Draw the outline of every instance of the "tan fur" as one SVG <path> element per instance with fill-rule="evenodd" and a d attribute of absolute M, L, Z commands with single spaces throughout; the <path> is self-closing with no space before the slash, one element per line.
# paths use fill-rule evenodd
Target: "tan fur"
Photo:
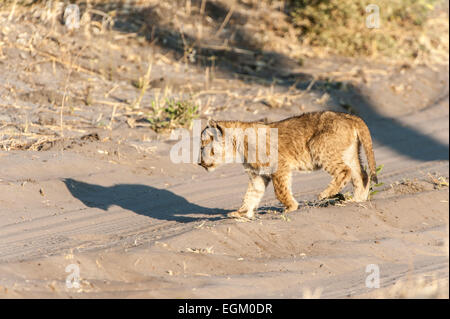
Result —
<path fill-rule="evenodd" d="M 272 180 L 276 196 L 285 207 L 287 212 L 298 209 L 298 204 L 292 194 L 291 187 L 291 170 L 314 170 L 322 168 L 332 176 L 332 180 L 326 189 L 319 194 L 319 199 L 324 199 L 337 194 L 351 180 L 353 185 L 355 201 L 366 201 L 369 193 L 370 180 L 376 181 L 376 166 L 372 146 L 372 141 L 369 130 L 361 118 L 348 114 L 328 111 L 308 113 L 273 123 L 226 121 L 211 121 L 202 133 L 202 150 L 209 144 L 224 149 L 224 143 L 217 145 L 217 138 L 207 134 L 213 128 L 218 130 L 219 134 L 224 132 L 228 128 L 256 129 L 261 128 L 276 128 L 278 132 L 278 160 L 276 169 L 269 172 L 257 161 L 251 163 L 247 162 L 248 150 L 251 146 L 246 138 L 243 149 L 238 149 L 233 141 L 233 152 L 243 152 L 244 164 L 249 174 L 250 182 L 242 206 L 238 211 L 230 214 L 233 218 L 244 215 L 251 218 L 261 199 L 268 184 Z M 221 163 L 220 157 L 212 161 L 209 153 L 202 151 L 200 165 L 210 170 L 214 168 Z M 370 172 L 370 178 L 362 167 L 360 159 L 360 150 L 361 144 L 365 150 Z"/>

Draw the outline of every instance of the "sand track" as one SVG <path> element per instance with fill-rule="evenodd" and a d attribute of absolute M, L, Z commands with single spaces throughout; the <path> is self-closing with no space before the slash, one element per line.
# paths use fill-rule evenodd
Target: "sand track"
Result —
<path fill-rule="evenodd" d="M 448 99 L 435 106 L 395 119 L 407 127 L 412 127 L 435 144 L 422 146 L 406 136 L 392 136 L 391 145 L 375 144 L 376 163 L 386 165 L 380 179 L 386 184 L 372 202 L 359 205 L 349 203 L 341 207 L 312 208 L 305 206 L 326 184 L 329 178 L 322 172 L 295 175 L 293 188 L 296 198 L 303 204 L 299 211 L 292 213 L 288 222 L 266 211 L 280 207 L 269 187 L 257 221 L 242 223 L 224 218 L 224 213 L 239 206 L 247 180 L 239 166 L 229 166 L 209 175 L 191 164 L 184 164 L 194 176 L 136 175 L 125 166 L 71 152 L 20 152 L 2 153 L 0 193 L 0 286 L 6 287 L 13 282 L 17 296 L 35 296 L 49 293 L 46 289 L 34 288 L 28 283 L 37 263 L 42 265 L 46 285 L 50 284 L 61 295 L 73 294 L 61 284 L 66 274 L 60 268 L 76 259 L 83 270 L 82 277 L 92 285 L 83 287 L 85 292 L 97 296 L 207 297 L 220 295 L 226 297 L 302 297 L 304 287 L 321 288 L 323 297 L 371 296 L 372 292 L 364 286 L 364 267 L 371 263 L 380 264 L 383 271 L 381 277 L 382 287 L 390 287 L 400 278 L 431 273 L 440 280 L 448 280 L 448 263 L 443 240 L 448 222 L 448 189 L 435 190 L 427 174 L 448 177 L 449 165 L 443 154 L 434 152 L 438 148 L 448 148 Z M 418 160 L 395 150 L 398 143 L 428 157 L 435 155 L 435 160 Z M 91 263 L 100 256 L 105 259 L 105 274 Z M 151 268 L 137 270 L 130 264 L 140 258 Z M 375 131 L 385 129 L 388 123 L 376 120 L 370 127 Z M 207 249 L 211 246 L 211 254 L 186 252 L 186 248 Z M 136 273 L 130 278 L 113 282 L 113 275 L 128 277 L 120 271 Z M 190 263 L 189 272 L 177 270 L 185 262 Z M 184 289 L 177 291 L 175 277 L 182 282 Z M 414 184 L 396 185 L 409 179 Z M 102 282 L 103 278 L 112 285 L 108 288 Z M 327 273 L 320 264 L 327 265 Z M 112 266 L 117 261 L 121 266 Z"/>

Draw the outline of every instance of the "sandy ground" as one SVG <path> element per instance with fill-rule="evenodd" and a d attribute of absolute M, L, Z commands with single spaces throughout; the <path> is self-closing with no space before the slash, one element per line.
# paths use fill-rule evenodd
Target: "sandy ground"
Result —
<path fill-rule="evenodd" d="M 436 181 L 448 181 L 449 110 L 448 66 L 367 64 L 355 59 L 309 58 L 300 66 L 269 67 L 248 76 L 218 65 L 213 80 L 205 78 L 205 69 L 196 65 L 184 70 L 170 54 L 154 66 L 152 77 L 171 84 L 172 91 L 195 91 L 202 110 L 200 118 L 255 120 L 263 118 L 274 120 L 309 111 L 329 109 L 356 112 L 366 120 L 373 136 L 376 162 L 385 166 L 379 178 L 384 184 L 370 201 L 361 204 L 342 202 L 319 207 L 316 196 L 328 184 L 329 176 L 322 172 L 294 175 L 293 191 L 300 204 L 299 210 L 283 216 L 270 184 L 255 221 L 239 221 L 225 218 L 226 213 L 239 207 L 248 179 L 239 165 L 227 165 L 210 174 L 194 164 L 173 164 L 168 157 L 172 144 L 167 134 L 155 134 L 141 118 L 155 92 L 150 90 L 143 100 L 143 112 L 127 111 L 126 103 L 139 93 L 123 75 L 133 73 L 134 64 L 128 61 L 129 69 L 107 79 L 100 74 L 73 73 L 68 81 L 65 65 L 38 59 L 40 55 L 12 45 L 3 47 L 0 64 L 0 129 L 3 137 L 0 155 L 0 298 L 116 297 L 159 298 L 347 298 L 421 296 L 423 289 L 409 296 L 403 288 L 421 281 L 418 288 L 428 287 L 428 297 L 448 296 L 448 187 Z M 18 23 L 10 32 L 3 31 L 2 43 L 14 43 L 15 37 L 25 38 L 30 25 Z M 368 288 L 366 266 L 376 264 L 380 271 L 380 289 Z M 79 288 L 67 288 L 66 279 L 74 270 L 65 271 L 68 265 L 76 265 L 81 279 Z M 129 39 L 123 49 L 146 55 L 150 49 Z M 87 105 L 79 93 L 93 84 L 93 105 Z M 70 99 L 61 113 L 59 106 L 65 88 Z M 93 51 L 87 50 L 77 63 L 90 60 Z M 120 64 L 122 57 L 112 55 L 103 60 Z M 270 71 L 280 78 L 278 82 L 265 79 Z M 352 78 L 341 80 L 333 72 Z M 105 36 L 115 39 L 118 33 L 111 32 Z M 0 23 L 9 23 L 4 14 Z M 153 48 L 156 57 L 163 52 Z"/>
<path fill-rule="evenodd" d="M 423 275 L 448 283 L 448 189 L 436 190 L 426 174 L 448 177 L 448 161 L 433 150 L 433 145 L 418 145 L 416 140 L 394 136 L 391 140 L 425 157 L 436 156 L 435 160 L 411 159 L 386 146 L 376 145 L 375 152 L 378 162 L 386 165 L 380 179 L 387 185 L 369 202 L 361 204 L 347 203 L 322 208 L 310 207 L 306 204 L 326 183 L 328 178 L 324 173 L 298 174 L 294 179 L 294 194 L 305 205 L 284 219 L 275 210 L 279 206 L 270 188 L 256 221 L 240 222 L 224 218 L 224 212 L 238 207 L 246 185 L 246 178 L 239 166 L 225 167 L 210 175 L 191 164 L 186 164 L 183 174 L 170 175 L 173 169 L 164 149 L 157 158 L 153 175 L 134 174 L 128 167 L 70 152 L 1 152 L 0 211 L 1 242 L 0 247 L 0 292 L 3 297 L 235 297 L 301 297 L 311 289 L 321 289 L 321 297 L 356 297 L 375 293 L 365 286 L 366 266 L 374 263 L 380 266 L 381 287 L 387 287 L 408 276 Z M 437 143 L 448 144 L 448 100 L 431 108 L 397 119 L 401 123 L 412 126 Z M 78 264 L 83 285 L 77 290 L 65 288 L 66 268 L 69 264 Z"/>

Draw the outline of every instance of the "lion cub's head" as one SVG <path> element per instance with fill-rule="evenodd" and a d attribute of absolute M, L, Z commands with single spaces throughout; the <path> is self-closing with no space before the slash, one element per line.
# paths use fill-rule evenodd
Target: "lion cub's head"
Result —
<path fill-rule="evenodd" d="M 216 121 L 210 120 L 205 128 L 202 132 L 201 136 L 201 140 L 200 157 L 199 165 L 203 167 L 208 171 L 212 171 L 218 166 L 224 162 L 223 153 L 224 155 L 224 129 Z"/>

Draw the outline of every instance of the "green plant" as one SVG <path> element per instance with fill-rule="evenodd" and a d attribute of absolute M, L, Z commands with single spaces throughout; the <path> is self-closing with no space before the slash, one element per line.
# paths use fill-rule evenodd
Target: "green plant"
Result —
<path fill-rule="evenodd" d="M 281 219 L 286 222 L 291 222 L 291 220 L 288 216 L 287 213 L 282 213 L 280 216 Z"/>
<path fill-rule="evenodd" d="M 379 192 L 379 190 L 374 189 L 377 188 L 378 188 L 384 185 L 384 183 L 380 182 L 382 183 L 379 183 L 371 185 L 370 189 L 369 198 L 373 197 L 373 196 Z M 377 166 L 376 171 L 376 175 L 378 176 L 384 168 L 384 164 L 380 164 L 382 165 Z"/>
<path fill-rule="evenodd" d="M 161 106 L 153 100 L 152 106 L 153 110 L 153 114 L 147 118 L 150 124 L 151 124 L 151 128 L 157 132 L 161 131 L 175 128 L 180 127 L 190 127 L 194 119 L 197 118 L 199 114 L 198 110 L 199 110 L 198 106 L 187 100 L 176 101 L 170 99 L 166 99 L 165 104 Z"/>

